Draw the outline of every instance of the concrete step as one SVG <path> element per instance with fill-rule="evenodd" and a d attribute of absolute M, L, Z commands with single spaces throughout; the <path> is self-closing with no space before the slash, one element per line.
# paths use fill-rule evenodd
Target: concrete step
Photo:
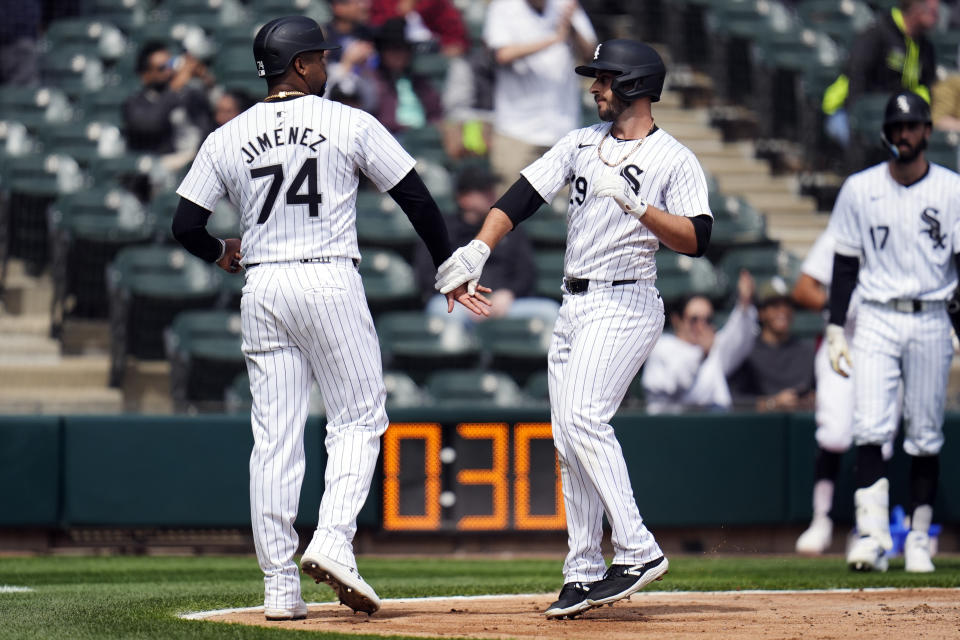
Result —
<path fill-rule="evenodd" d="M 757 176 L 764 177 L 769 176 L 769 169 L 767 165 L 752 158 L 729 154 L 719 155 L 702 154 L 698 156 L 704 169 L 710 172 L 720 184 L 724 176 L 737 175 Z"/>
<path fill-rule="evenodd" d="M 700 125 L 704 128 L 714 131 L 710 125 L 709 110 L 701 108 L 694 109 L 672 108 L 663 108 L 658 104 L 654 109 L 654 116 L 658 125 L 666 128 L 671 126 L 680 124 L 693 125 Z"/>
<path fill-rule="evenodd" d="M 122 393 L 119 389 L 89 387 L 71 388 L 44 386 L 27 388 L 0 388 L 0 414 L 100 414 L 105 413 L 109 414 L 122 413 L 124 408 Z"/>
<path fill-rule="evenodd" d="M 53 287 L 49 276 L 34 277 L 19 273 L 8 273 L 3 288 L 0 292 L 0 301 L 7 313 L 15 315 L 30 315 L 49 314 L 53 295 Z"/>
<path fill-rule="evenodd" d="M 0 313 L 0 341 L 8 334 L 43 336 L 48 336 L 50 331 L 50 324 L 49 309 L 47 313 L 25 314 L 18 314 Z"/>
<path fill-rule="evenodd" d="M 108 354 L 111 342 L 109 321 L 94 319 L 77 319 L 69 318 L 64 320 L 61 337 L 62 349 L 64 354 L 78 355 L 83 354 Z"/>
<path fill-rule="evenodd" d="M 173 413 L 173 404 L 170 389 L 170 366 L 168 361 L 141 361 L 134 358 L 129 358 L 126 364 L 123 383 L 123 394 L 126 410 L 144 413 Z"/>
<path fill-rule="evenodd" d="M 721 142 L 721 137 L 719 132 L 703 124 L 695 122 L 672 122 L 658 118 L 656 123 L 660 126 L 672 136 L 684 144 L 692 149 L 696 145 L 701 142 Z"/>
<path fill-rule="evenodd" d="M 91 389 L 101 387 L 106 389 L 108 382 L 109 357 L 103 356 L 65 356 L 50 362 L 0 362 L 0 389 L 8 390 L 17 389 L 21 390 L 42 387 L 68 390 L 80 388 Z"/>
<path fill-rule="evenodd" d="M 792 194 L 760 193 L 747 194 L 747 199 L 755 208 L 772 216 L 783 213 L 792 214 L 804 214 L 812 215 L 816 213 L 816 202 L 811 198 L 800 197 Z"/>
<path fill-rule="evenodd" d="M 60 343 L 46 336 L 25 333 L 21 334 L 13 333 L 0 333 L 0 364 L 38 364 L 42 363 L 56 365 L 61 361 Z"/>
<path fill-rule="evenodd" d="M 787 194 L 797 194 L 798 185 L 796 179 L 791 177 L 775 177 L 767 175 L 739 174 L 729 174 L 718 179 L 718 185 L 724 194 L 748 196 L 752 194 L 766 193 Z"/>

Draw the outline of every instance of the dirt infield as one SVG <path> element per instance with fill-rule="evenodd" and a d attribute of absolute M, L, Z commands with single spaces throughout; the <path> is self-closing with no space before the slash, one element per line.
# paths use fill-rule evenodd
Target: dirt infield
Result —
<path fill-rule="evenodd" d="M 328 604 L 311 605 L 307 620 L 266 623 L 261 609 L 192 615 L 196 619 L 315 631 L 432 637 L 597 639 L 611 640 L 732 638 L 743 639 L 833 639 L 920 638 L 927 640 L 960 638 L 960 591 L 953 589 L 918 589 L 914 590 L 863 590 L 851 591 L 680 593 L 653 592 L 636 594 L 630 601 L 589 611 L 575 620 L 547 621 L 541 613 L 555 596 L 536 595 L 388 600 L 375 616 L 353 614 L 345 607 Z"/>

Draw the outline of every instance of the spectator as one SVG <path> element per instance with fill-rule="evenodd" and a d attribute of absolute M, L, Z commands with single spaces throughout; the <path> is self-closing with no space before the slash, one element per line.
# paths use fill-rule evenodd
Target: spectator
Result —
<path fill-rule="evenodd" d="M 580 83 L 571 68 L 575 66 L 575 58 L 588 59 L 596 45 L 596 35 L 587 15 L 574 0 L 493 0 L 488 8 L 483 31 L 484 42 L 493 52 L 496 64 L 494 92 L 494 121 L 490 160 L 495 171 L 502 176 L 515 176 L 569 131 L 579 127 L 581 120 Z"/>
<path fill-rule="evenodd" d="M 949 132 L 960 132 L 960 73 L 950 73 L 934 85 L 932 93 L 932 101 L 931 105 L 933 125 L 936 129 Z"/>
<path fill-rule="evenodd" d="M 376 107 L 376 94 L 373 86 L 360 80 L 361 76 L 373 72 L 377 65 L 376 50 L 374 46 L 374 32 L 369 23 L 370 17 L 370 0 L 330 0 L 332 19 L 324 29 L 332 43 L 340 47 L 327 52 L 328 70 L 328 84 L 327 91 L 330 98 L 371 112 Z"/>
<path fill-rule="evenodd" d="M 728 379 L 736 404 L 754 408 L 759 411 L 788 411 L 812 409 L 815 397 L 814 376 L 814 345 L 811 340 L 798 338 L 791 333 L 794 311 L 792 300 L 788 294 L 787 285 L 780 278 L 776 277 L 759 287 L 758 301 L 759 337 L 743 364 Z"/>
<path fill-rule="evenodd" d="M 718 332 L 713 327 L 714 308 L 712 303 L 702 295 L 685 296 L 675 305 L 670 317 L 673 333 L 663 333 L 651 353 L 644 366 L 641 381 L 645 393 L 647 411 L 651 413 L 679 412 L 688 409 L 729 410 L 733 402 L 726 378 L 739 367 L 754 346 L 756 335 L 757 312 L 752 300 L 755 286 L 752 276 L 746 271 L 741 271 L 737 285 L 737 303 L 723 327 Z"/>
<path fill-rule="evenodd" d="M 221 126 L 233 118 L 247 110 L 257 102 L 249 93 L 242 89 L 227 89 L 222 92 L 215 105 L 214 114 L 215 123 L 217 127 Z"/>
<path fill-rule="evenodd" d="M 39 54 L 37 48 L 37 39 L 41 25 L 42 9 L 40 2 L 36 0 L 0 0 L 0 10 L 5 19 L 0 24 L 0 85 L 33 86 L 39 82 Z"/>
<path fill-rule="evenodd" d="M 379 65 L 372 77 L 376 92 L 376 104 L 373 113 L 391 133 L 397 134 L 408 128 L 420 128 L 428 124 L 439 124 L 442 118 L 441 97 L 426 77 L 412 72 L 413 47 L 404 34 L 404 22 L 402 18 L 394 18 L 381 25 L 376 37 L 376 46 L 379 57 Z"/>
<path fill-rule="evenodd" d="M 559 303 L 549 298 L 533 297 L 536 275 L 532 245 L 521 227 L 517 227 L 500 242 L 509 244 L 508 250 L 491 254 L 484 268 L 482 285 L 492 288 L 490 317 L 540 317 L 552 328 L 559 309 Z M 448 231 L 452 244 L 466 244 L 476 236 L 488 212 L 497 200 L 496 176 L 484 167 L 467 167 L 458 174 L 455 187 L 458 216 L 448 219 Z M 421 290 L 431 295 L 426 309 L 429 314 L 447 316 L 446 296 L 437 294 L 434 287 L 436 270 L 428 252 L 419 249 L 415 259 L 417 280 Z M 483 320 L 474 314 L 461 314 L 456 307 L 452 315 L 466 324 Z"/>
<path fill-rule="evenodd" d="M 888 14 L 880 16 L 874 24 L 858 36 L 854 42 L 843 73 L 825 92 L 822 104 L 823 111 L 826 115 L 826 134 L 844 147 L 849 146 L 850 134 L 847 111 L 864 93 L 889 93 L 904 89 L 917 93 L 930 103 L 930 88 L 936 77 L 936 64 L 934 47 L 924 34 L 938 24 L 939 0 L 899 0 L 899 7 L 893 7 Z"/>
<path fill-rule="evenodd" d="M 448 156 L 457 159 L 470 155 L 486 156 L 488 152 L 493 114 L 494 63 L 492 54 L 486 46 L 479 45 L 472 48 L 467 55 L 450 59 L 442 95 L 444 114 L 444 145 Z"/>
<path fill-rule="evenodd" d="M 215 127 L 205 92 L 213 83 L 213 78 L 201 62 L 185 52 L 175 61 L 166 45 L 158 41 L 149 41 L 141 47 L 136 66 L 143 88 L 128 98 L 123 106 L 124 129 L 128 147 L 132 150 L 165 155 L 165 164 L 170 170 L 182 167 L 192 159 L 202 139 Z"/>
<path fill-rule="evenodd" d="M 399 17 L 404 17 L 407 37 L 412 43 L 422 43 L 434 40 L 438 41 L 441 52 L 448 57 L 455 57 L 463 54 L 470 48 L 470 41 L 461 14 L 451 0 L 373 0 L 371 18 L 372 25 L 379 26 L 385 24 L 388 20 Z"/>

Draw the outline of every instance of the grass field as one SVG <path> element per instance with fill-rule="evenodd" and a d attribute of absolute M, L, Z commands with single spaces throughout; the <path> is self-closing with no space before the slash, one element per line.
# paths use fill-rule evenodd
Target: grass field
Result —
<path fill-rule="evenodd" d="M 382 637 L 298 632 L 177 619 L 181 612 L 262 605 L 262 577 L 253 557 L 0 557 L 0 638 L 55 638 L 84 639 L 127 638 L 337 638 Z M 925 575 L 903 573 L 903 560 L 894 560 L 887 574 L 854 574 L 847 570 L 841 557 L 818 558 L 738 556 L 671 556 L 670 574 L 656 589 L 680 591 L 759 589 L 817 589 L 875 587 L 960 587 L 960 557 L 936 557 L 937 572 Z M 554 592 L 560 587 L 561 560 L 527 559 L 384 558 L 362 557 L 359 561 L 360 570 L 383 598 L 504 593 Z M 309 602 L 332 600 L 332 591 L 307 579 L 303 581 L 305 599 Z M 29 587 L 30 592 L 4 592 L 2 586 Z"/>

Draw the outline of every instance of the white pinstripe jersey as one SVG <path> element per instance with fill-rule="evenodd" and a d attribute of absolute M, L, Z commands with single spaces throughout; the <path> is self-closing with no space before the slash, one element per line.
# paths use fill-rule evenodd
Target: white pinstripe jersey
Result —
<path fill-rule="evenodd" d="M 360 258 L 356 235 L 356 196 L 360 170 L 383 192 L 393 187 L 414 167 L 415 161 L 376 119 L 365 112 L 312 95 L 286 101 L 259 103 L 208 135 L 177 193 L 209 211 L 224 194 L 241 210 L 242 264 L 285 261 L 319 257 Z"/>
<path fill-rule="evenodd" d="M 881 163 L 848 177 L 838 195 L 831 217 L 830 229 L 837 242 L 837 253 L 862 257 L 857 284 L 863 299 L 878 302 L 902 299 L 947 300 L 958 283 L 953 257 L 960 249 L 960 175 L 931 162 L 925 177 L 910 186 L 902 186 L 891 177 L 887 163 Z"/>
<path fill-rule="evenodd" d="M 638 220 L 621 210 L 612 197 L 593 197 L 593 181 L 604 173 L 620 174 L 647 203 L 672 214 L 686 216 L 711 215 L 704 172 L 693 153 L 662 129 L 656 129 L 637 149 L 635 140 L 618 141 L 609 134 L 612 124 L 602 123 L 569 132 L 543 156 L 521 172 L 547 203 L 569 182 L 571 189 L 567 217 L 568 231 L 565 265 L 565 276 L 595 280 L 656 280 L 654 255 L 659 246 L 659 240 Z M 628 155 L 617 167 L 606 166 L 598 156 L 598 147 L 601 143 L 605 160 L 615 162 Z"/>

